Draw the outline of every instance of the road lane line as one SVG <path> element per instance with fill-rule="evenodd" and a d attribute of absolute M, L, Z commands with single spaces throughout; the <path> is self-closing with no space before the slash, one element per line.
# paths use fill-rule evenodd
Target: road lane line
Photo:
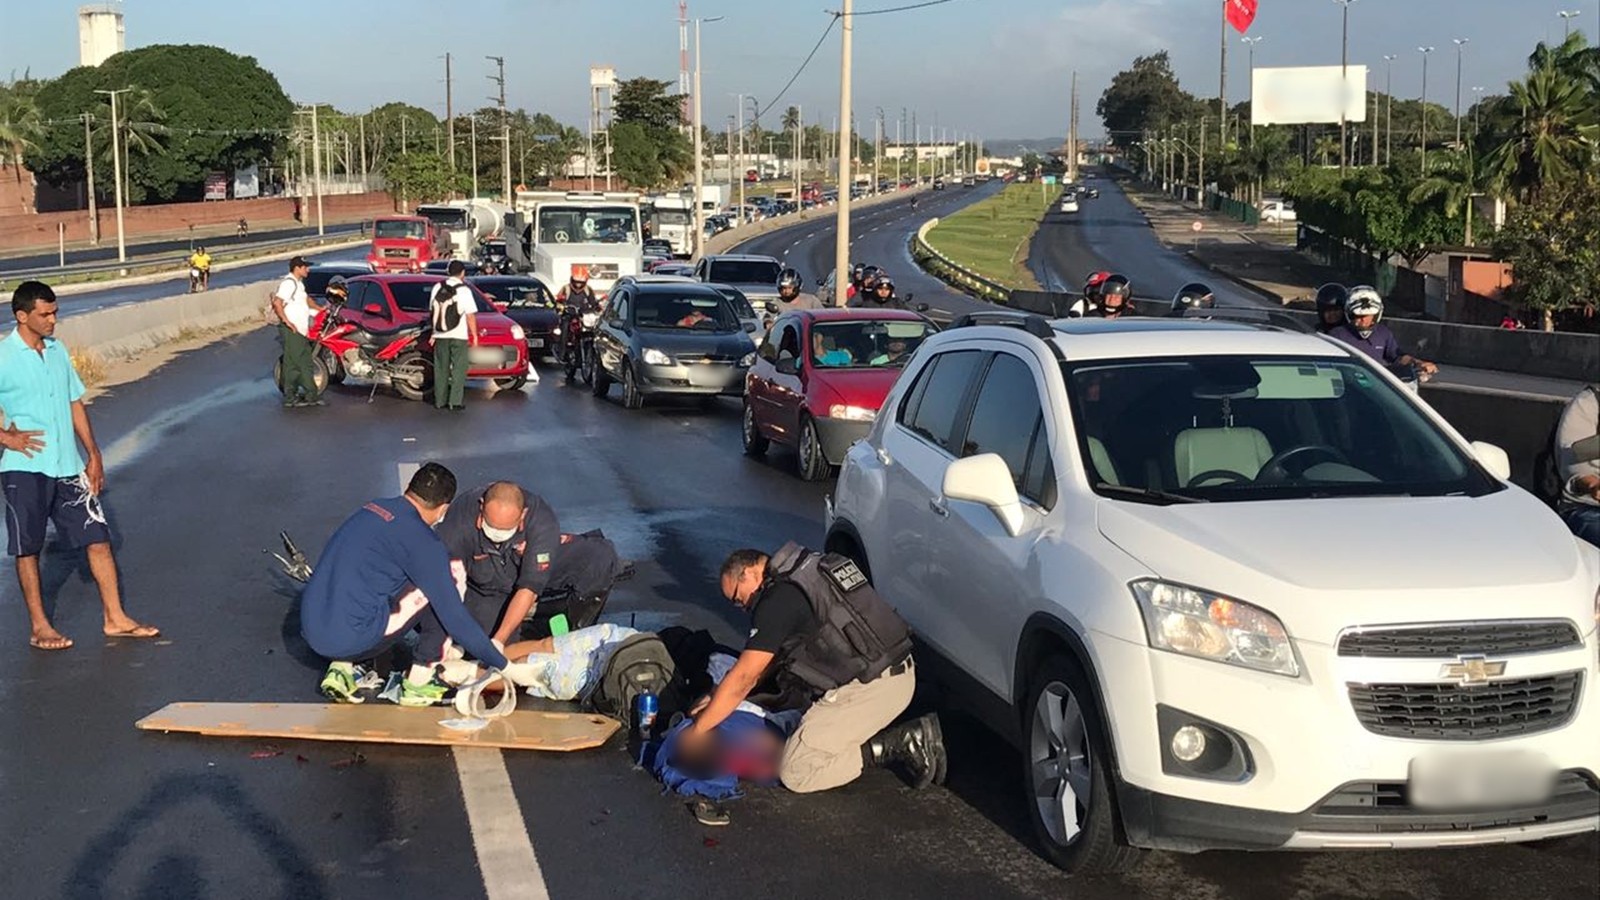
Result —
<path fill-rule="evenodd" d="M 502 751 L 488 748 L 454 747 L 453 755 L 478 865 L 488 900 L 549 900 L 550 895 L 529 836 L 523 814 L 512 787 Z M 412 462 L 398 463 L 399 482 L 402 493 L 421 464 Z"/>

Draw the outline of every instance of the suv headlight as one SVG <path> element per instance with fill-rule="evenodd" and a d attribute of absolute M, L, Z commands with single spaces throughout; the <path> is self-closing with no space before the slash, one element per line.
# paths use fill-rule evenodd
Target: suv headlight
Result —
<path fill-rule="evenodd" d="M 753 351 L 746 354 L 738 360 L 738 366 L 744 368 L 752 367 L 755 363 L 757 354 Z"/>
<path fill-rule="evenodd" d="M 1297 678 L 1301 671 L 1291 641 L 1282 623 L 1275 615 L 1251 604 L 1177 584 L 1148 579 L 1134 582 L 1131 587 L 1143 614 L 1150 646 L 1168 651 Z"/>
<path fill-rule="evenodd" d="M 876 416 L 876 410 L 857 406 L 838 404 L 829 406 L 829 417 L 834 418 L 859 421 L 873 421 Z"/>
<path fill-rule="evenodd" d="M 672 365 L 672 359 L 665 353 L 654 348 L 647 348 L 643 351 L 642 360 L 645 364 L 665 366 Z"/>

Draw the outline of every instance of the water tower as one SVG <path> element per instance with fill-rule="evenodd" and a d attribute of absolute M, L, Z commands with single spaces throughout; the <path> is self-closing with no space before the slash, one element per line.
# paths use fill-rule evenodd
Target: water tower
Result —
<path fill-rule="evenodd" d="M 111 56 L 125 50 L 125 36 L 124 17 L 120 3 L 104 3 L 81 6 L 78 12 L 80 66 L 98 66 Z"/>

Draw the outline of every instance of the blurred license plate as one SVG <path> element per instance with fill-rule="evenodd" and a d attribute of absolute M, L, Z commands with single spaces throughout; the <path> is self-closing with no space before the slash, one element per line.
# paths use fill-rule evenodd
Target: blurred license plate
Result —
<path fill-rule="evenodd" d="M 504 362 L 505 356 L 504 351 L 498 348 L 474 348 L 469 351 L 469 363 L 475 365 L 498 365 Z"/>
<path fill-rule="evenodd" d="M 539 349 L 545 347 L 545 340 L 541 338 L 528 338 L 527 343 L 530 349 Z"/>
<path fill-rule="evenodd" d="M 1416 757 L 1411 761 L 1408 786 L 1411 805 L 1423 809 L 1483 809 L 1537 804 L 1547 801 L 1552 795 L 1557 772 L 1544 755 L 1528 751 L 1506 751 L 1493 753 L 1461 754 L 1442 753 Z"/>

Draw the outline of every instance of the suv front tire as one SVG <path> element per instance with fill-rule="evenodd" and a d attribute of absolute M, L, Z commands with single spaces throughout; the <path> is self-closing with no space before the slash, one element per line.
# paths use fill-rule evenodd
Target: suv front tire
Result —
<path fill-rule="evenodd" d="M 1072 875 L 1102 875 L 1129 871 L 1140 863 L 1144 852 L 1128 845 L 1117 816 L 1104 723 L 1092 691 L 1078 666 L 1062 655 L 1045 657 L 1035 668 L 1029 680 L 1023 722 L 1025 780 L 1029 793 L 1029 819 L 1043 854 L 1053 864 Z"/>

